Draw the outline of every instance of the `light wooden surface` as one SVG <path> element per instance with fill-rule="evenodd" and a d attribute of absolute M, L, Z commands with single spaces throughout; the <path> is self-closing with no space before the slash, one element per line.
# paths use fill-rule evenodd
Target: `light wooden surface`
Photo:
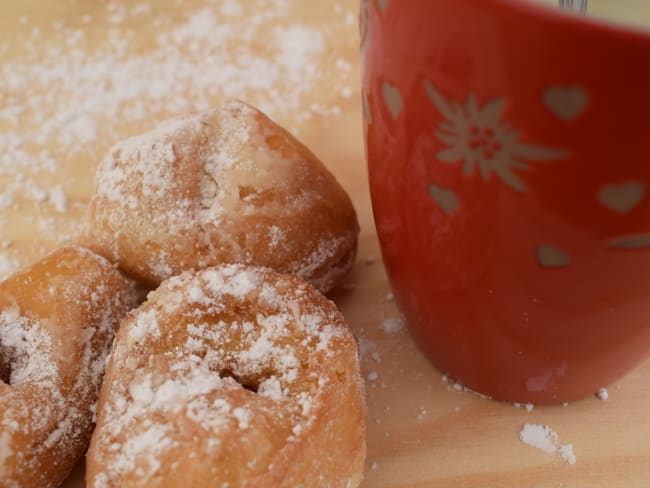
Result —
<path fill-rule="evenodd" d="M 11 199 L 0 205 L 0 241 L 9 240 L 9 247 L 0 248 L 0 261 L 6 274 L 15 262 L 26 263 L 70 238 L 83 216 L 96 163 L 114 141 L 148 128 L 171 112 L 164 103 L 144 103 L 145 115 L 126 116 L 122 108 L 107 115 L 90 111 L 98 130 L 80 145 L 61 137 L 69 127 L 64 119 L 43 141 L 34 141 L 43 117 L 53 121 L 51 112 L 93 99 L 85 91 L 90 83 L 81 79 L 81 88 L 51 89 L 62 80 L 43 81 L 42 71 L 28 71 L 49 57 L 55 61 L 75 49 L 81 54 L 69 72 L 78 78 L 83 56 L 105 43 L 106 37 L 128 39 L 120 67 L 132 56 L 146 56 L 155 46 L 156 35 L 187 23 L 191 14 L 208 9 L 220 23 L 231 21 L 253 13 L 271 13 L 284 3 L 288 11 L 267 20 L 254 35 L 222 45 L 221 50 L 239 51 L 292 66 L 269 48 L 266 35 L 277 26 L 300 26 L 310 33 L 319 32 L 321 43 L 303 60 L 312 70 L 294 72 L 296 79 L 275 78 L 259 87 L 250 79 L 240 78 L 241 96 L 253 103 L 266 103 L 277 120 L 290 128 L 326 162 L 352 196 L 362 226 L 359 259 L 346 287 L 333 295 L 362 344 L 363 373 L 367 377 L 368 419 L 368 457 L 364 487 L 564 488 L 630 488 L 650 486 L 650 362 L 646 362 L 616 385 L 609 386 L 609 400 L 588 399 L 565 407 L 537 407 L 530 412 L 450 388 L 422 357 L 405 331 L 387 332 L 382 324 L 385 319 L 399 317 L 395 304 L 386 298 L 390 289 L 383 269 L 372 219 L 363 150 L 358 81 L 357 0 L 316 0 L 148 1 L 153 8 L 141 7 L 144 1 L 110 4 L 97 0 L 22 0 L 18 2 L 0 0 L 0 69 L 11 69 L 13 75 L 0 77 L 0 195 L 12 187 Z M 527 446 L 518 439 L 524 423 L 547 424 L 559 434 L 562 443 L 573 443 L 577 461 L 573 467 L 559 458 Z M 20 146 L 26 159 L 46 148 L 57 162 L 53 172 L 15 163 L 17 148 L 8 142 L 10 133 L 21 139 Z M 60 184 L 68 199 L 65 212 L 55 210 L 56 198 L 47 198 L 47 190 Z M 191 84 L 174 95 L 190 101 L 205 96 L 205 87 L 198 89 Z M 83 467 L 80 463 L 65 487 L 83 487 Z M 200 53 L 189 53 L 195 70 L 227 69 L 199 62 Z M 206 98 L 211 100 L 229 93 L 227 86 L 215 88 Z M 86 32 L 83 43 L 70 41 L 78 31 Z M 24 80 L 16 82 L 18 71 L 27 70 Z M 8 107 L 28 107 L 18 114 Z M 29 107 L 29 98 L 44 102 Z M 237 14 L 237 4 L 246 8 Z M 42 97 L 51 90 L 50 100 Z"/>

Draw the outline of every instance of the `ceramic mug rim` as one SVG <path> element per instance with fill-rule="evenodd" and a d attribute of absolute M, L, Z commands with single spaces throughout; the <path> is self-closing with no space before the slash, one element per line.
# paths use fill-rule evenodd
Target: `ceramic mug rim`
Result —
<path fill-rule="evenodd" d="M 604 38 L 610 38 L 614 37 L 620 40 L 648 45 L 650 41 L 650 28 L 626 23 L 621 21 L 581 15 L 564 11 L 559 8 L 529 0 L 471 0 L 475 4 L 511 12 L 528 17 L 533 17 L 550 25 L 562 26 L 576 31 L 577 35 L 597 35 Z"/>

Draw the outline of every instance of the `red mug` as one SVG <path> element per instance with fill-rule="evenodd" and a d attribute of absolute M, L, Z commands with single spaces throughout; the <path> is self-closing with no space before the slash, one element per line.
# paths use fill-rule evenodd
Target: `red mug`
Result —
<path fill-rule="evenodd" d="M 376 225 L 388 275 L 412 335 L 437 369 L 468 387 L 501 400 L 540 403 L 566 402 L 590 395 L 619 378 L 650 353 L 650 69 L 650 33 L 614 26 L 522 0 L 365 0 L 361 5 L 363 108 L 370 187 Z"/>

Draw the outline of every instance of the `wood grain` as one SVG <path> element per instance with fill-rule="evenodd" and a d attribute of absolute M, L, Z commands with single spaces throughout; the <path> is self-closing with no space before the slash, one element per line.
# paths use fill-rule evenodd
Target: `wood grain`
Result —
<path fill-rule="evenodd" d="M 453 389 L 441 380 L 441 374 L 430 366 L 417 349 L 404 329 L 390 334 L 380 327 L 384 319 L 399 317 L 395 303 L 386 297 L 390 289 L 382 264 L 368 195 L 360 110 L 356 0 L 320 1 L 289 0 L 290 8 L 285 20 L 319 28 L 325 38 L 325 49 L 313 60 L 322 75 L 301 99 L 301 108 L 313 111 L 310 119 L 298 123 L 288 111 L 273 114 L 277 120 L 291 128 L 333 171 L 351 195 L 358 212 L 362 229 L 359 258 L 346 286 L 333 295 L 362 344 L 363 373 L 367 377 L 368 421 L 368 458 L 364 488 L 446 487 L 481 488 L 560 488 L 631 488 L 650 487 L 650 362 L 646 362 L 610 389 L 607 402 L 592 398 L 563 407 L 537 407 L 530 412 Z M 108 147 L 118 139 L 143 130 L 125 121 L 117 133 L 91 144 L 84 153 L 68 159 L 53 142 L 51 149 L 61 162 L 57 173 L 33 176 L 44 187 L 62 184 L 69 198 L 68 211 L 62 216 L 47 204 L 24 200 L 0 212 L 1 240 L 12 240 L 11 255 L 25 263 L 63 242 L 83 218 L 95 164 Z M 0 63 L 14 61 L 24 54 L 23 40 L 35 26 L 43 30 L 39 43 L 59 43 L 53 21 L 69 25 L 85 25 L 89 33 L 88 50 L 107 28 L 105 4 L 98 0 L 24 0 L 0 3 L 0 44 L 10 47 L 0 51 Z M 558 433 L 563 443 L 573 443 L 578 462 L 572 466 L 558 458 L 522 444 L 518 436 L 524 422 L 546 424 Z M 147 50 L 151 20 L 162 12 L 175 22 L 181 22 L 185 12 L 205 7 L 201 1 L 151 1 L 152 13 L 129 20 L 127 25 L 141 36 L 141 49 Z M 83 487 L 83 463 L 79 465 L 64 487 L 79 488 Z M 10 88 L 12 97 L 30 97 L 30 85 Z M 0 130 L 21 131 L 21 126 L 0 121 Z M 9 89 L 0 82 L 0 109 Z M 49 219 L 55 231 L 43 232 L 42 222 Z M 259 95 L 254 90 L 245 97 L 254 104 Z M 352 89 L 350 98 L 341 93 L 341 85 Z M 341 62 L 348 63 L 352 70 L 340 70 Z M 85 14 L 93 17 L 86 25 L 81 20 Z M 9 176 L 0 176 L 0 186 L 8 181 Z M 241 0 L 241 4 L 254 5 L 254 1 Z M 318 106 L 331 108 L 326 115 Z M 120 23 L 109 28 L 124 28 Z M 28 22 L 18 21 L 24 15 Z"/>

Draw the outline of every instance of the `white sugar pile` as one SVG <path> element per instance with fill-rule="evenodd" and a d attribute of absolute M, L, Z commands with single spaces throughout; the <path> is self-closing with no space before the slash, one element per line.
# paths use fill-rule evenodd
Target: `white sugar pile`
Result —
<path fill-rule="evenodd" d="M 605 401 L 610 397 L 606 388 L 600 388 L 596 394 L 597 397 L 601 400 Z"/>
<path fill-rule="evenodd" d="M 556 454 L 568 463 L 572 465 L 576 463 L 576 457 L 574 453 L 572 444 L 560 444 L 559 437 L 557 433 L 552 430 L 549 426 L 537 424 L 525 424 L 520 432 L 520 437 L 521 441 L 530 446 L 534 447 L 550 454 Z"/>

